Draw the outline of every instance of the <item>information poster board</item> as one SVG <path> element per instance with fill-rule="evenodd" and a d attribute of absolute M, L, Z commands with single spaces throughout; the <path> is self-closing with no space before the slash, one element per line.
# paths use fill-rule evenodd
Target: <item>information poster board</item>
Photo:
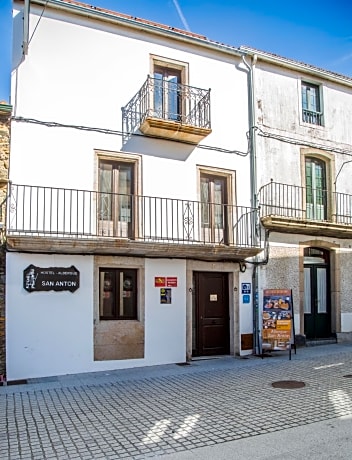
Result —
<path fill-rule="evenodd" d="M 160 303 L 163 304 L 171 304 L 172 302 L 172 292 L 171 288 L 160 288 Z"/>
<path fill-rule="evenodd" d="M 265 289 L 263 293 L 262 333 L 262 349 L 281 350 L 285 350 L 290 349 L 290 347 L 293 342 L 293 311 L 292 290 L 288 289 Z"/>

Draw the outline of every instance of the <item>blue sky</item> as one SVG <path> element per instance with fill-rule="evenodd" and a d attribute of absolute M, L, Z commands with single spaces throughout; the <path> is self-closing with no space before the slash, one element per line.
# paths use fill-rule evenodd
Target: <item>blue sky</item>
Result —
<path fill-rule="evenodd" d="M 312 0 L 308 1 L 296 0 L 212 0 L 205 1 L 195 0 L 91 0 L 86 3 L 158 22 L 172 26 L 189 30 L 206 36 L 210 39 L 235 46 L 246 45 L 300 61 L 352 77 L 352 0 Z M 9 102 L 12 0 L 0 0 L 0 99 Z"/>

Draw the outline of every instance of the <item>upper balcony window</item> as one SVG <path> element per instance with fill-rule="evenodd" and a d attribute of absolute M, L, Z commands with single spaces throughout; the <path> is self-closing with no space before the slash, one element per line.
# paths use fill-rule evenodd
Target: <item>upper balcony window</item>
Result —
<path fill-rule="evenodd" d="M 180 121 L 182 120 L 182 92 L 180 91 L 182 83 L 180 70 L 166 67 L 156 66 L 154 70 L 153 80 L 154 92 L 154 101 L 153 99 L 154 115 L 156 118 L 169 120 Z"/>
<path fill-rule="evenodd" d="M 174 61 L 164 61 L 160 59 L 153 59 L 151 74 L 138 92 L 122 110 L 124 141 L 128 140 L 130 136 L 138 130 L 146 135 L 198 144 L 205 137 L 211 133 L 210 114 L 210 89 L 203 89 L 187 85 L 187 64 Z"/>
<path fill-rule="evenodd" d="M 302 82 L 301 91 L 302 89 L 302 118 L 303 122 L 307 123 L 322 126 L 322 115 L 320 89 L 319 85 L 310 84 L 312 83 Z"/>
<path fill-rule="evenodd" d="M 326 166 L 324 161 L 314 158 L 306 157 L 305 162 L 305 178 L 306 182 L 305 186 L 306 194 L 306 215 L 308 219 L 315 220 L 327 220 L 327 201 L 328 197 L 326 181 Z"/>

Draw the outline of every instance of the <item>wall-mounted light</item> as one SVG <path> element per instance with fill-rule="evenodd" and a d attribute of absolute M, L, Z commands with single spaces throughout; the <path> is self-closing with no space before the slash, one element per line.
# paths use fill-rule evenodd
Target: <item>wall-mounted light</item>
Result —
<path fill-rule="evenodd" d="M 246 264 L 243 262 L 239 262 L 239 268 L 241 273 L 244 273 L 246 270 Z"/>

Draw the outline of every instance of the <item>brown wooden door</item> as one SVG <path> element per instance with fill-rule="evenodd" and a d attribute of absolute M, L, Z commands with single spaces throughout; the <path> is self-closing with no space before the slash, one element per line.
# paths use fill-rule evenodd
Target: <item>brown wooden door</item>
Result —
<path fill-rule="evenodd" d="M 229 354 L 229 313 L 228 290 L 228 275 L 225 273 L 219 273 L 195 272 L 196 306 L 196 349 L 193 354 L 200 356 L 217 355 Z"/>

